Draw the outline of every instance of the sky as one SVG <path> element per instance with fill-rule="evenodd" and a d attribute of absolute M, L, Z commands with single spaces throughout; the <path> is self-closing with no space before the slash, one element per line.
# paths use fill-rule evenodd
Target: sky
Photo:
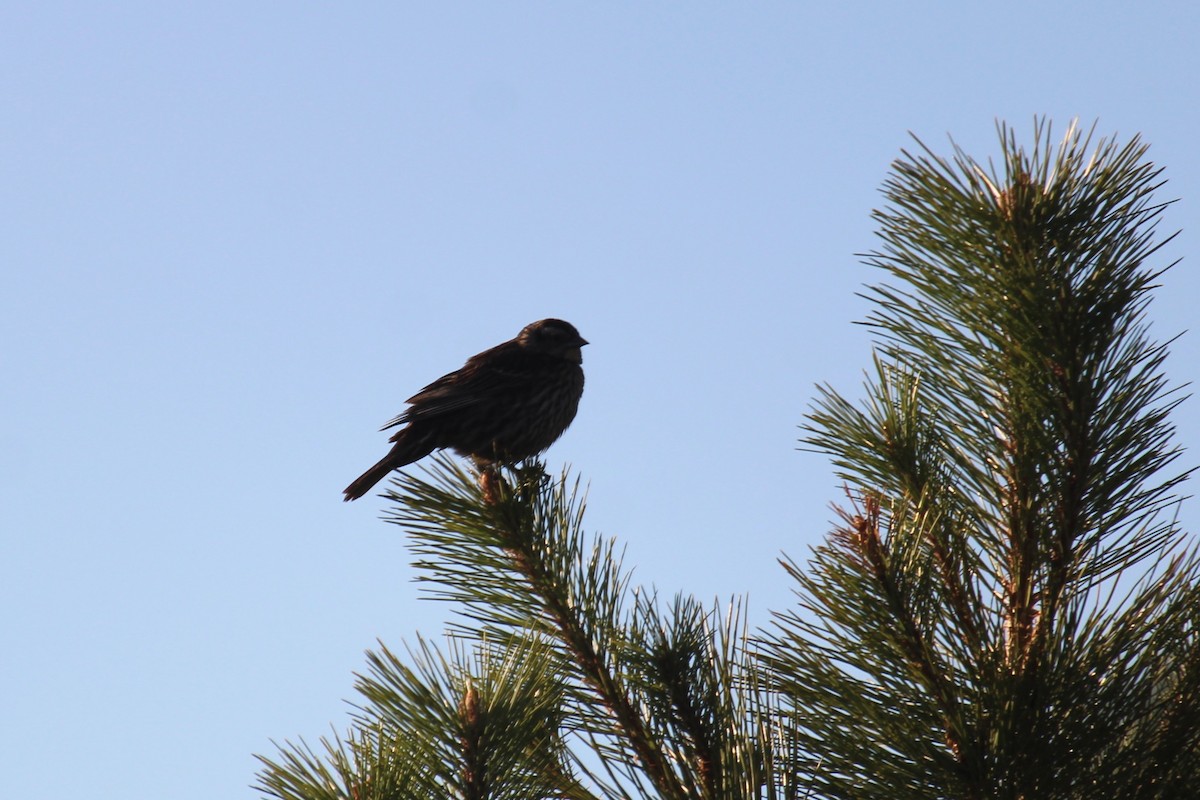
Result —
<path fill-rule="evenodd" d="M 420 387 L 540 317 L 567 318 L 593 343 L 584 350 L 587 386 L 575 424 L 546 455 L 552 471 L 569 464 L 589 485 L 588 529 L 619 539 L 638 584 L 710 599 L 747 595 L 754 625 L 794 602 L 779 554 L 803 560 L 829 529 L 840 490 L 826 458 L 797 450 L 798 428 L 820 382 L 856 397 L 871 354 L 860 287 L 876 278 L 857 255 L 875 247 L 871 217 L 890 164 L 916 135 L 943 154 L 952 138 L 980 161 L 997 154 L 997 119 L 1028 141 L 1035 115 L 1047 115 L 1061 133 L 1073 117 L 1123 141 L 1140 132 L 1168 180 L 1163 233 L 1183 230 L 1162 252 L 1162 265 L 1181 257 L 1149 311 L 1155 337 L 1165 340 L 1193 326 L 1198 245 L 1200 23 L 1188 2 L 1017 2 L 1001 3 L 60 3 L 0 3 L 0 638 L 0 767 L 6 796 L 36 798 L 254 798 L 255 753 L 276 754 L 275 742 L 343 731 L 364 649 L 440 635 L 453 609 L 422 597 L 402 530 L 382 522 L 383 499 L 342 504 L 340 490 L 387 449 L 379 428 Z M 1195 333 L 1174 342 L 1167 375 L 1175 385 L 1200 379 Z M 1191 400 L 1174 415 L 1187 466 L 1196 465 L 1200 412 Z M 1186 528 L 1197 530 L 1194 500 L 1179 515 Z"/>

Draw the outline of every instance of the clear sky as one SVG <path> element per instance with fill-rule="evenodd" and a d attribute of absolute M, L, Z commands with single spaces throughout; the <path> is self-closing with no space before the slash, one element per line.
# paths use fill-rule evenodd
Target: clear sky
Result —
<path fill-rule="evenodd" d="M 379 497 L 343 505 L 340 490 L 387 449 L 378 428 L 421 386 L 542 316 L 570 319 L 586 338 L 587 387 L 576 423 L 547 456 L 553 469 L 570 462 L 590 483 L 589 527 L 620 539 L 639 582 L 710 598 L 748 593 L 755 623 L 790 602 L 790 587 L 775 561 L 781 550 L 800 558 L 827 531 L 839 490 L 824 457 L 796 452 L 797 427 L 819 381 L 853 395 L 871 356 L 857 288 L 874 277 L 854 254 L 874 248 L 870 216 L 889 165 L 914 132 L 944 153 L 948 133 L 980 160 L 996 153 L 994 120 L 1006 119 L 1028 138 L 1034 114 L 1050 115 L 1060 133 L 1073 116 L 1124 139 L 1140 131 L 1169 179 L 1164 232 L 1183 229 L 1162 260 L 1184 257 L 1150 310 L 1160 340 L 1191 327 L 1196 313 L 1200 186 L 1200 23 L 1191 2 L 995 3 L 0 3 L 0 603 L 0 793 L 12 798 L 251 798 L 256 752 L 274 754 L 270 739 L 316 738 L 345 726 L 354 672 L 378 637 L 397 649 L 417 631 L 437 637 L 451 609 L 421 598 L 401 530 L 381 522 Z M 1197 336 L 1175 343 L 1168 373 L 1176 384 L 1200 378 Z M 1191 465 L 1200 439 L 1200 413 L 1192 400 L 1174 417 Z M 1195 502 L 1181 516 L 1195 530 Z"/>

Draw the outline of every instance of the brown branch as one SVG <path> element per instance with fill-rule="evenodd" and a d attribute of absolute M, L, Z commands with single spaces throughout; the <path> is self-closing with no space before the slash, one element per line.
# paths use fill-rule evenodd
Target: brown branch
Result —
<path fill-rule="evenodd" d="M 682 797 L 686 794 L 679 785 L 677 778 L 669 769 L 638 709 L 595 646 L 574 606 L 567 599 L 568 593 L 533 546 L 533 542 L 520 523 L 520 515 L 502 513 L 515 505 L 529 501 L 529 496 L 513 499 L 510 487 L 500 478 L 504 496 L 488 503 L 489 508 L 497 512 L 494 518 L 506 550 L 517 572 L 523 576 L 540 601 L 543 610 L 580 667 L 585 683 L 592 688 L 628 739 L 650 780 L 663 797 Z"/>
<path fill-rule="evenodd" d="M 865 567 L 888 601 L 891 612 L 899 624 L 896 640 L 913 670 L 920 675 L 933 695 L 943 718 L 945 742 L 959 765 L 965 769 L 974 760 L 973 753 L 968 753 L 967 736 L 962 729 L 961 714 L 957 700 L 944 674 L 935 661 L 920 625 L 904 600 L 893 576 L 886 549 L 880 531 L 881 507 L 878 494 L 863 494 L 861 510 L 855 503 L 855 510 L 860 512 L 852 516 L 842 513 L 850 526 L 842 531 L 842 537 L 853 547 L 861 565 Z"/>
<path fill-rule="evenodd" d="M 484 737 L 484 721 L 481 711 L 479 694 L 473 684 L 469 683 L 459 706 L 459 716 L 461 727 L 461 736 L 460 747 L 463 759 L 462 777 L 463 795 L 466 800 L 483 800 L 488 797 L 489 792 L 486 763 L 488 749 Z"/>
<path fill-rule="evenodd" d="M 696 767 L 701 781 L 705 788 L 705 797 L 718 798 L 717 788 L 722 784 L 721 766 L 716 748 L 709 735 L 709 729 L 701 720 L 686 684 L 673 680 L 671 688 L 672 705 L 684 729 L 692 741 L 698 763 Z"/>

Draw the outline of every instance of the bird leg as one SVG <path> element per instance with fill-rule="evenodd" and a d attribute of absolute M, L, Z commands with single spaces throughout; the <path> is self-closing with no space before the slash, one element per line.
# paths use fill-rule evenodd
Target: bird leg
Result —
<path fill-rule="evenodd" d="M 498 468 L 492 464 L 482 465 L 479 477 L 479 483 L 485 504 L 491 506 L 497 505 L 500 499 L 500 493 L 503 480 Z"/>

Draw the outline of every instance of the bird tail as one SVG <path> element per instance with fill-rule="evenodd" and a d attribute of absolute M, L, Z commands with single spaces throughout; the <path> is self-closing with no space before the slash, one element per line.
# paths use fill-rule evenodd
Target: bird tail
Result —
<path fill-rule="evenodd" d="M 408 434 L 412 429 L 406 429 L 399 432 L 392 439 L 395 443 L 391 451 L 344 489 L 344 502 L 361 498 L 394 469 L 400 468 L 429 454 L 435 448 L 423 438 L 419 439 Z"/>
<path fill-rule="evenodd" d="M 365 472 L 344 489 L 344 501 L 356 500 L 363 496 L 392 471 L 394 462 L 390 453 Z"/>

